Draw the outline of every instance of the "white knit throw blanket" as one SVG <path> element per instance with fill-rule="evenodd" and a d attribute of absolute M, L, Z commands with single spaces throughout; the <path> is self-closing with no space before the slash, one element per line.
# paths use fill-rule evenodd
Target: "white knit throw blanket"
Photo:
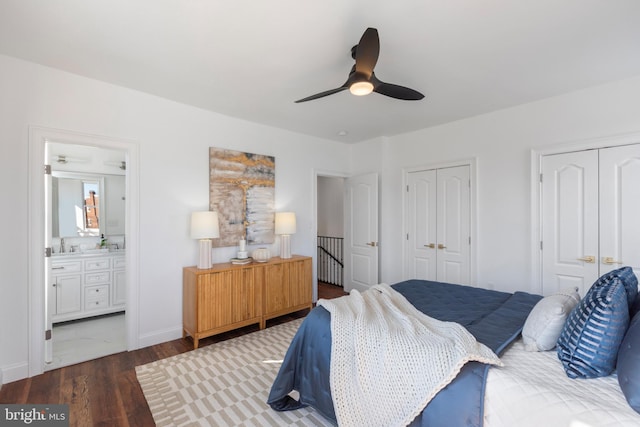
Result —
<path fill-rule="evenodd" d="M 321 299 L 317 302 L 331 313 L 331 327 L 332 339 L 330 384 L 338 425 L 348 427 L 376 427 L 407 426 L 440 390 L 450 383 L 469 360 L 502 366 L 500 359 L 487 347 L 479 342 L 462 326 L 453 322 L 443 322 L 432 318 L 419 311 L 399 293 L 386 284 L 379 284 L 362 293 L 355 290 L 348 296 L 330 300 Z"/>

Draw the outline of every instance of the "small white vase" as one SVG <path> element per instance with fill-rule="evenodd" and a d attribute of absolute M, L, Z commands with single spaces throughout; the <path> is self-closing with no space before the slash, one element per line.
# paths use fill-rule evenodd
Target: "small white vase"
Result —
<path fill-rule="evenodd" d="M 266 248 L 259 248 L 253 251 L 252 257 L 255 262 L 267 262 L 270 258 L 271 256 L 269 250 Z"/>

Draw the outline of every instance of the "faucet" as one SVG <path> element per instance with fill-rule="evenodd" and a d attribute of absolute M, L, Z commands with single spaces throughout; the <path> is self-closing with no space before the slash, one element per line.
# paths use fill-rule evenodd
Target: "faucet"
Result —
<path fill-rule="evenodd" d="M 64 253 L 65 251 L 65 245 L 64 238 L 61 238 L 60 241 L 60 253 Z"/>

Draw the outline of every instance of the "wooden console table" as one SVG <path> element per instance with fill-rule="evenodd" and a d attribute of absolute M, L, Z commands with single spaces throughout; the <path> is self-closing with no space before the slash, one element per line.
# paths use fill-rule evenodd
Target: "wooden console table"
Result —
<path fill-rule="evenodd" d="M 194 267 L 184 267 L 183 272 L 183 337 L 190 335 L 194 342 L 194 348 L 198 348 L 198 341 L 203 338 L 256 323 L 263 329 L 269 319 L 312 307 L 312 266 L 310 257 L 293 255 L 289 260 L 275 257 L 264 263 L 253 262 L 245 265 L 234 265 L 230 263 L 214 264 L 211 269 L 198 269 Z"/>

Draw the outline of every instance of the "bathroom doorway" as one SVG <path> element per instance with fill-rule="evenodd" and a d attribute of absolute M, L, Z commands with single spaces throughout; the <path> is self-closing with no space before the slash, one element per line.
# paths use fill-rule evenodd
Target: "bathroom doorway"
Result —
<path fill-rule="evenodd" d="M 48 241 L 51 252 L 45 290 L 46 299 L 45 314 L 51 343 L 45 343 L 45 370 L 55 369 L 127 350 L 126 329 L 126 174 L 127 168 L 125 151 L 89 146 L 47 141 L 45 145 L 45 164 L 50 165 L 50 177 L 46 178 L 45 199 Z"/>
<path fill-rule="evenodd" d="M 120 351 L 138 349 L 138 261 L 139 257 L 138 196 L 138 144 L 132 141 L 41 127 L 31 126 L 29 130 L 29 280 L 30 296 L 29 313 L 30 319 L 28 376 L 34 376 L 59 365 L 53 365 L 53 324 L 72 326 L 101 319 L 119 321 L 117 328 L 112 324 L 104 328 L 119 329 L 124 338 L 116 350 L 101 350 L 97 353 L 86 353 L 87 341 L 82 340 L 70 345 L 73 353 L 81 353 L 77 359 L 62 358 L 62 366 Z M 77 234 L 53 236 L 53 190 L 54 162 L 75 170 L 58 171 L 66 181 L 59 181 L 57 191 L 68 186 L 80 188 L 80 201 L 74 204 L 74 224 Z M 116 207 L 118 201 L 124 205 L 124 216 L 109 211 Z M 55 152 L 53 144 L 58 144 L 66 153 Z M 97 335 L 107 335 L 96 327 Z M 110 197 L 119 193 L 115 203 Z M 120 191 L 113 191 L 119 185 L 123 186 Z M 104 152 L 115 157 L 104 157 Z M 59 209 L 57 215 L 65 215 Z"/>

